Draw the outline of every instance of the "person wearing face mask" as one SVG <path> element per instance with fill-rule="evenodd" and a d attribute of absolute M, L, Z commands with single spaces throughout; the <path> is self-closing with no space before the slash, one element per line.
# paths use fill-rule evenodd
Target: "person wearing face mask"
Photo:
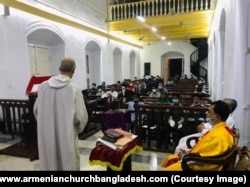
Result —
<path fill-rule="evenodd" d="M 180 103 L 179 104 L 179 99 L 178 98 L 174 98 L 173 100 L 172 98 L 172 104 L 175 105 L 179 105 Z"/>
<path fill-rule="evenodd" d="M 179 94 L 173 94 L 172 97 L 172 105 L 182 106 L 182 104 L 180 102 L 179 98 Z"/>
<path fill-rule="evenodd" d="M 221 100 L 217 100 L 219 101 L 212 102 L 208 109 L 207 113 L 207 117 L 211 118 L 213 120 L 214 124 L 213 128 L 199 138 L 198 142 L 196 143 L 190 151 L 183 150 L 181 149 L 179 153 L 174 155 L 170 155 L 163 161 L 162 165 L 166 171 L 182 171 L 182 166 L 181 162 L 183 157 L 184 156 L 189 153 L 194 154 L 199 154 L 205 157 L 213 157 L 221 155 L 225 153 L 234 146 L 234 139 L 233 132 L 228 126 L 226 121 L 230 114 L 232 110 L 227 103 Z M 201 171 L 221 171 L 223 167 L 222 165 L 208 164 L 193 162 L 188 164 L 192 170 Z"/>
<path fill-rule="evenodd" d="M 104 92 L 101 87 L 102 86 L 98 87 L 96 94 L 96 96 L 101 96 L 105 93 Z"/>
<path fill-rule="evenodd" d="M 153 87 L 152 92 L 148 95 L 151 97 L 158 97 L 158 99 L 161 95 L 160 92 L 157 92 L 157 89 Z"/>
<path fill-rule="evenodd" d="M 176 123 L 175 125 L 175 120 L 174 120 L 172 115 L 170 115 L 168 121 L 170 128 L 170 146 L 171 144 L 175 144 L 175 145 L 179 142 L 174 141 L 175 137 L 174 137 L 175 127 Z M 177 94 L 173 94 L 172 97 L 172 101 L 171 105 L 178 106 L 182 106 L 182 105 L 179 100 L 179 95 Z M 183 116 L 179 116 L 178 123 L 178 128 L 179 134 L 181 134 L 184 120 L 184 117 Z"/>
<path fill-rule="evenodd" d="M 157 92 L 162 93 L 163 92 L 168 93 L 168 92 L 167 88 L 164 87 L 161 81 L 159 84 L 158 82 L 158 85 Z"/>
<path fill-rule="evenodd" d="M 185 136 L 181 138 L 178 145 L 175 150 L 175 153 L 178 153 L 181 149 L 184 150 L 189 150 L 187 147 L 186 143 L 187 139 L 194 136 L 199 137 L 200 137 L 209 131 L 213 127 L 214 123 L 212 119 L 209 115 L 207 115 L 206 122 L 204 122 L 197 126 L 197 133 L 192 134 Z M 228 104 L 230 109 L 230 113 L 226 121 L 227 126 L 231 129 L 233 129 L 234 126 L 235 128 L 235 120 L 232 114 L 234 114 L 233 113 L 237 107 L 237 102 L 235 99 L 229 98 L 224 98 L 223 101 Z M 194 146 L 195 144 L 196 143 L 191 141 L 191 145 Z"/>
<path fill-rule="evenodd" d="M 135 92 L 136 87 L 137 86 L 133 85 L 134 84 L 130 81 L 127 87 L 128 90 L 134 92 Z"/>
<path fill-rule="evenodd" d="M 196 137 L 201 137 L 208 133 L 208 132 L 213 129 L 214 123 L 216 127 L 216 122 L 214 118 L 215 117 L 216 117 L 209 109 L 206 114 L 207 114 L 207 118 L 206 119 L 207 123 L 201 123 L 197 128 L 198 133 L 192 134 L 184 137 L 180 139 L 178 146 L 175 149 L 175 155 L 177 155 L 181 152 L 187 153 L 191 151 L 191 149 L 188 149 L 186 143 L 188 138 L 195 136 Z M 231 130 L 235 127 L 235 120 L 232 115 L 233 111 L 234 112 L 237 107 L 237 102 L 235 99 L 229 98 L 225 98 L 224 97 L 223 102 L 227 104 L 229 108 L 229 114 L 226 120 L 226 125 L 230 131 Z M 171 161 L 170 160 L 174 158 L 174 155 L 172 155 L 168 157 L 161 163 L 162 167 L 166 167 Z M 196 142 L 192 142 L 191 140 L 191 145 L 193 148 L 196 144 Z M 211 105 L 210 108 L 212 107 Z"/>
<path fill-rule="evenodd" d="M 168 93 L 168 92 L 167 88 L 164 87 L 162 82 L 159 82 L 158 85 L 157 92 L 163 93 L 162 92 Z"/>

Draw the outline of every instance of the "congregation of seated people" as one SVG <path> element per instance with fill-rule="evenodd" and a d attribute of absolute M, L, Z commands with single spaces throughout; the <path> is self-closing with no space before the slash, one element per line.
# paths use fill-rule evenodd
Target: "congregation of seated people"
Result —
<path fill-rule="evenodd" d="M 149 99 L 151 96 L 156 98 L 150 102 L 152 103 L 157 104 L 177 105 L 182 106 L 183 99 L 179 93 L 179 92 L 175 94 L 172 90 L 169 94 L 167 83 L 165 85 L 163 84 L 164 80 L 158 76 L 149 76 L 147 79 L 144 75 L 143 79 L 139 79 L 135 78 L 135 80 L 128 79 L 124 79 L 122 82 L 118 81 L 114 84 L 106 85 L 106 81 L 102 81 L 98 87 L 96 83 L 92 83 L 90 89 L 83 90 L 84 97 L 87 99 L 94 95 L 96 96 L 91 98 L 99 97 L 100 98 L 107 98 L 109 103 L 107 108 L 112 108 L 112 103 L 115 101 L 120 103 L 115 108 L 128 108 L 128 103 L 132 101 L 132 98 L 141 98 L 139 102 L 147 102 L 145 98 Z M 183 131 L 182 126 L 183 120 L 181 116 L 178 125 L 178 129 Z M 173 122 L 170 117 L 168 120 L 170 128 L 174 128 L 173 126 Z M 178 139 L 187 134 L 192 132 L 188 132 L 184 133 L 180 133 L 180 137 Z M 173 143 L 173 138 L 172 136 L 170 144 Z M 192 98 L 194 94 L 193 94 L 188 98 Z M 132 118 L 131 121 L 135 121 Z"/>
<path fill-rule="evenodd" d="M 102 98 L 109 98 L 111 102 L 118 99 L 119 97 L 121 98 L 119 107 L 126 108 L 131 112 L 131 124 L 128 130 L 136 134 L 135 127 L 138 123 L 136 115 L 136 111 L 135 104 L 150 104 L 153 106 L 161 105 L 191 107 L 197 108 L 202 107 L 206 110 L 210 107 L 211 109 L 219 103 L 213 101 L 213 104 L 210 99 L 209 88 L 206 82 L 202 79 L 187 78 L 181 79 L 176 76 L 174 80 L 170 79 L 164 86 L 163 79 L 158 76 L 150 76 L 149 78 L 137 79 L 135 76 L 135 80 L 125 79 L 121 82 L 118 80 L 116 84 L 106 85 L 105 80 L 97 87 L 95 82 L 91 84 L 91 88 L 86 91 L 83 91 L 84 96 L 87 97 L 93 94 Z M 186 144 L 187 137 L 198 134 L 202 136 L 200 128 L 203 127 L 203 129 L 208 127 L 203 125 L 208 119 L 202 117 L 197 120 L 201 125 L 194 124 L 195 118 L 191 114 L 188 118 L 180 115 L 178 119 L 174 119 L 170 112 L 169 118 L 167 119 L 168 129 L 169 136 L 168 143 L 170 146 L 174 146 L 174 151 L 177 155 L 180 150 L 179 146 L 182 144 Z M 142 117 L 140 119 L 144 121 L 148 120 L 150 126 L 154 127 L 158 126 L 158 121 L 153 119 L 148 119 L 147 113 L 152 109 L 146 109 L 146 113 L 141 113 Z M 166 162 L 162 165 L 168 170 L 177 170 L 181 169 L 179 164 L 167 167 Z M 164 139 L 166 131 L 162 129 L 161 132 L 163 138 L 162 141 L 167 141 Z M 231 108 L 231 113 L 237 107 L 237 102 L 233 102 L 236 103 L 235 107 Z M 184 82 L 190 80 L 190 88 L 187 86 L 189 82 Z M 225 121 L 224 116 L 222 116 L 222 121 Z M 217 113 L 219 115 L 225 115 L 222 113 Z M 176 135 L 176 129 L 177 128 L 178 132 Z M 181 84 L 185 84 L 185 86 L 181 86 Z M 219 111 L 212 111 L 216 113 Z M 189 109 L 185 108 L 184 111 Z M 193 83 L 197 81 L 195 85 Z M 212 103 L 212 107 L 209 105 Z M 189 100 L 189 102 L 185 101 Z"/>

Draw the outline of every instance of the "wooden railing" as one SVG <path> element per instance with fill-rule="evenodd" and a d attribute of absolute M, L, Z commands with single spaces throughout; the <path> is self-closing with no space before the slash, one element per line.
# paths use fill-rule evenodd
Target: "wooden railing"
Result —
<path fill-rule="evenodd" d="M 25 136 L 23 135 L 28 135 L 29 132 L 30 134 L 30 128 L 32 125 L 30 122 L 29 102 L 28 100 L 8 99 L 1 99 L 0 101 L 0 105 L 2 113 L 1 115 L 3 128 L 2 126 L 3 133 L 10 134 L 13 139 L 14 139 L 14 135 Z"/>
<path fill-rule="evenodd" d="M 0 99 L 0 111 L 1 109 L 0 116 L 1 126 L 0 130 L 5 134 L 10 134 L 12 138 L 13 140 L 16 134 L 17 135 L 23 137 L 35 137 L 35 139 L 37 135 L 36 121 L 33 114 L 33 105 L 37 95 L 33 95 L 29 100 L 7 99 Z M 85 128 L 81 134 L 80 135 L 80 139 L 84 139 L 101 129 L 95 118 L 96 117 L 93 113 L 96 109 L 96 100 L 91 100 L 93 101 L 88 101 L 86 102 L 86 106 L 89 116 L 89 120 Z"/>
<path fill-rule="evenodd" d="M 216 3 L 216 0 L 153 0 L 149 1 L 143 1 L 131 3 L 123 3 L 114 5 L 110 5 L 109 10 L 109 21 L 114 21 L 119 20 L 136 18 L 136 16 L 141 16 L 146 17 L 150 16 L 169 15 L 182 13 L 187 12 L 200 11 L 213 9 Z"/>

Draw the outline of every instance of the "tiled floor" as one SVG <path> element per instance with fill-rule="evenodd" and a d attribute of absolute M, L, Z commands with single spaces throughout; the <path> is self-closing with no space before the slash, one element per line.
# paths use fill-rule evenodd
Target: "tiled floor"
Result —
<path fill-rule="evenodd" d="M 132 171 L 154 171 L 158 170 L 159 171 L 164 169 L 160 165 L 163 159 L 166 157 L 167 153 L 154 152 L 150 151 L 144 151 L 140 152 L 135 152 L 132 156 Z M 23 158 L 4 155 L 0 155 L 0 171 L 7 170 L 20 170 L 24 171 L 33 170 L 39 170 L 39 160 L 31 161 L 28 159 Z M 101 132 L 97 132 L 97 133 L 84 140 L 79 140 L 80 149 L 81 157 L 81 171 L 105 171 L 107 168 L 97 165 L 92 166 L 88 163 L 91 150 L 95 147 L 96 141 Z M 12 141 L 9 135 L 4 135 L 0 133 L 0 149 L 3 149 L 15 143 L 21 139 L 17 137 Z"/>

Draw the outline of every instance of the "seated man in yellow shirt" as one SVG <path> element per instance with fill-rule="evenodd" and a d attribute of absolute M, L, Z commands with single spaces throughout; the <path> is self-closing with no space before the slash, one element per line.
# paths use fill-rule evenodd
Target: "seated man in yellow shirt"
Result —
<path fill-rule="evenodd" d="M 207 112 L 207 117 L 211 119 L 214 123 L 214 127 L 209 131 L 201 137 L 194 147 L 190 151 L 190 153 L 198 153 L 202 156 L 217 156 L 222 154 L 226 152 L 227 150 L 232 148 L 234 144 L 234 139 L 232 130 L 227 126 L 226 121 L 230 113 L 230 109 L 227 103 L 223 101 L 219 100 L 212 103 Z M 170 155 L 163 161 L 162 166 L 168 171 L 182 171 L 181 162 L 183 156 L 188 153 L 184 150 L 180 150 L 180 152 L 176 155 Z M 222 166 L 218 165 L 211 165 L 200 163 L 189 163 L 194 170 L 217 171 L 222 170 Z"/>

